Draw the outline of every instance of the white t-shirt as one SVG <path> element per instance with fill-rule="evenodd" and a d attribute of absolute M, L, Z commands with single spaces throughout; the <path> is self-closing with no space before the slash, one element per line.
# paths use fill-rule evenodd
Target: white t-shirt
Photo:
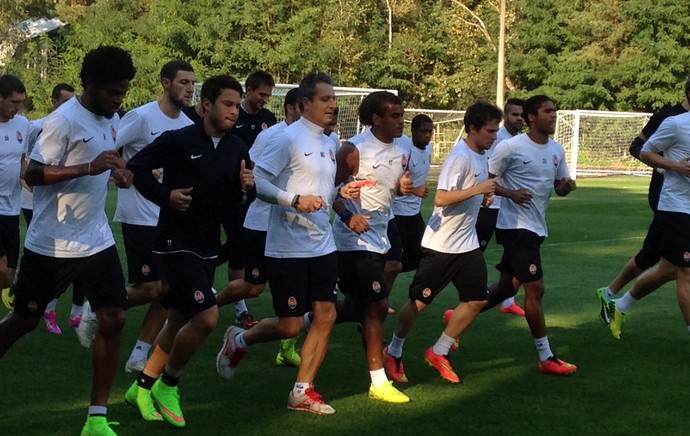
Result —
<path fill-rule="evenodd" d="M 408 157 L 408 169 L 413 180 L 413 186 L 417 187 L 426 183 L 431 164 L 430 159 L 432 148 L 431 142 L 423 149 L 414 146 L 412 139 L 406 135 L 404 135 L 394 141 L 405 149 Z M 407 196 L 397 195 L 392 207 L 393 214 L 397 216 L 413 216 L 421 212 L 421 208 L 422 198 L 415 195 L 411 195 Z"/>
<path fill-rule="evenodd" d="M 524 188 L 530 189 L 533 196 L 529 207 L 524 207 L 505 197 L 500 208 L 496 227 L 502 229 L 524 229 L 529 230 L 542 237 L 549 236 L 545 217 L 549 199 L 554 188 L 554 182 L 564 177 L 570 177 L 562 145 L 550 138 L 546 144 L 540 144 L 531 140 L 527 134 L 523 133 L 500 143 L 496 147 L 489 161 L 489 172 L 501 178 L 499 182 L 503 187 L 513 190 Z"/>
<path fill-rule="evenodd" d="M 338 134 L 334 132 L 330 132 L 332 133 L 327 137 L 335 144 L 336 148 L 339 148 L 340 146 L 340 138 Z"/>
<path fill-rule="evenodd" d="M 324 129 L 302 117 L 279 133 L 256 162 L 256 166 L 272 174 L 275 178 L 272 182 L 280 189 L 296 194 L 321 196 L 331 206 L 336 192 L 334 187 L 336 164 L 335 154 L 336 148 L 330 139 L 323 135 Z M 330 207 L 312 213 L 301 212 L 294 208 L 271 204 L 265 254 L 270 257 L 283 258 L 313 258 L 332 253 L 336 250 L 330 224 Z"/>
<path fill-rule="evenodd" d="M 271 204 L 264 201 L 257 197 L 250 205 L 247 211 L 244 222 L 244 227 L 253 230 L 266 232 L 268 229 L 268 222 L 271 206 Z M 252 162 L 257 162 L 262 154 L 266 149 L 278 133 L 282 131 L 289 125 L 284 121 L 281 122 L 261 131 L 257 137 L 249 153 Z"/>
<path fill-rule="evenodd" d="M 514 135 L 510 134 L 506 128 L 503 126 L 498 130 L 496 139 L 489 150 L 485 154 L 487 161 L 487 163 L 490 158 L 497 145 L 504 140 L 512 138 Z M 491 209 L 499 209 L 501 205 L 503 199 L 498 195 L 493 196 L 493 201 L 488 207 Z"/>
<path fill-rule="evenodd" d="M 27 146 L 27 158 L 31 153 L 43 128 L 45 117 L 30 121 L 29 126 L 29 132 Z M 22 186 L 21 195 L 21 208 L 31 210 L 33 209 L 33 193 Z"/>
<path fill-rule="evenodd" d="M 338 218 L 333 220 L 333 231 L 337 246 L 339 251 L 366 251 L 384 254 L 390 249 L 390 242 L 387 236 L 388 222 L 390 220 L 391 206 L 395 198 L 398 182 L 407 168 L 408 160 L 405 150 L 394 143 L 385 143 L 376 138 L 369 128 L 362 133 L 347 140 L 359 150 L 359 168 L 356 177 L 360 180 L 372 180 L 376 182 L 374 186 L 369 185 L 361 187 L 359 199 L 355 200 L 343 200 L 348 210 L 355 214 L 364 214 L 369 216 L 368 222 L 369 230 L 359 235 L 353 231 Z"/>
<path fill-rule="evenodd" d="M 657 130 L 645 143 L 642 150 L 658 153 L 662 152 L 666 158 L 676 161 L 687 159 L 690 155 L 690 112 L 676 116 L 670 117 L 664 120 Z M 690 214 L 690 178 L 675 171 L 665 171 L 664 179 L 657 210 Z"/>
<path fill-rule="evenodd" d="M 435 207 L 427 225 L 422 240 L 422 246 L 435 251 L 452 254 L 464 253 L 480 248 L 475 228 L 478 212 L 484 197 L 480 194 L 471 197 L 461 202 L 441 207 Z M 448 191 L 468 189 L 488 179 L 488 166 L 485 156 L 470 149 L 464 140 L 460 140 L 446 158 L 443 164 L 437 185 L 437 189 Z"/>
<path fill-rule="evenodd" d="M 80 177 L 49 185 L 34 186 L 34 214 L 26 236 L 25 247 L 41 255 L 59 258 L 79 258 L 93 255 L 115 244 L 105 211 L 105 207 L 110 171 L 97 175 Z M 48 165 L 72 166 L 93 161 L 103 151 L 114 150 L 119 117 L 116 113 L 111 119 L 94 114 L 83 107 L 77 98 L 73 97 L 58 108 L 45 119 L 43 131 L 29 159 Z"/>
<path fill-rule="evenodd" d="M 29 133 L 29 123 L 28 119 L 20 115 L 16 115 L 6 122 L 0 122 L 0 215 L 9 216 L 16 216 L 20 214 L 21 195 L 20 172 L 21 174 L 22 155 L 26 153 Z"/>
<path fill-rule="evenodd" d="M 194 123 L 181 111 L 177 118 L 170 118 L 160 108 L 158 101 L 153 101 L 127 112 L 121 120 L 116 143 L 117 148 L 123 148 L 123 158 L 128 161 L 138 152 L 166 131 L 179 129 Z M 156 226 L 160 210 L 159 206 L 144 197 L 134 186 L 127 189 L 118 189 L 117 206 L 113 221 L 142 226 Z"/>

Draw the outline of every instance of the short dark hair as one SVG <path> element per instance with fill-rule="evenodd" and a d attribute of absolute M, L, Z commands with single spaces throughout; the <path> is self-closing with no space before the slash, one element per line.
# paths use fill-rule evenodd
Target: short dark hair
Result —
<path fill-rule="evenodd" d="M 531 114 L 536 116 L 540 107 L 547 102 L 551 102 L 555 104 L 555 101 L 546 95 L 535 95 L 525 100 L 523 106 L 523 118 L 528 127 L 530 126 L 529 115 Z"/>
<path fill-rule="evenodd" d="M 491 120 L 495 120 L 502 121 L 503 117 L 503 111 L 495 105 L 483 100 L 480 100 L 468 107 L 463 118 L 465 130 L 468 134 L 470 131 L 470 127 L 473 126 L 478 130 L 480 129 Z"/>
<path fill-rule="evenodd" d="M 395 105 L 403 105 L 402 100 L 396 95 L 388 91 L 376 91 L 367 95 L 361 102 L 358 109 L 358 115 L 361 123 L 369 126 L 373 126 L 373 115 L 385 116 L 386 106 L 390 104 Z"/>
<path fill-rule="evenodd" d="M 263 70 L 259 70 L 249 74 L 245 82 L 245 89 L 256 89 L 263 86 L 275 87 L 275 83 L 273 78 L 271 74 Z"/>
<path fill-rule="evenodd" d="M 506 101 L 504 108 L 505 112 L 508 112 L 508 106 L 518 106 L 522 107 L 524 104 L 524 100 L 519 98 L 511 98 Z"/>
<path fill-rule="evenodd" d="M 336 106 L 333 112 L 333 117 L 337 117 L 339 114 L 339 106 Z"/>
<path fill-rule="evenodd" d="M 428 115 L 424 114 L 418 114 L 412 119 L 411 124 L 411 130 L 414 131 L 421 127 L 424 124 L 429 123 L 433 124 L 433 121 Z"/>
<path fill-rule="evenodd" d="M 299 89 L 297 88 L 291 88 L 286 94 L 284 98 L 284 103 L 283 107 L 286 108 L 287 105 L 293 106 L 298 105 L 300 100 Z M 285 112 L 287 116 L 287 109 L 285 109 Z"/>
<path fill-rule="evenodd" d="M 207 99 L 213 104 L 224 89 L 232 89 L 237 91 L 242 98 L 243 90 L 241 85 L 234 77 L 227 75 L 219 75 L 208 78 L 203 84 L 201 90 L 201 100 Z"/>
<path fill-rule="evenodd" d="M 20 78 L 16 76 L 9 74 L 5 74 L 0 77 L 0 97 L 5 98 L 9 97 L 13 92 L 22 93 L 26 93 L 26 89 Z"/>
<path fill-rule="evenodd" d="M 175 77 L 178 71 L 183 71 L 194 72 L 194 70 L 190 63 L 186 61 L 180 59 L 176 59 L 170 61 L 163 65 L 160 74 L 160 79 L 166 78 L 172 81 Z"/>
<path fill-rule="evenodd" d="M 332 86 L 333 82 L 332 78 L 327 73 L 323 72 L 314 72 L 306 75 L 300 82 L 299 89 L 300 101 L 305 98 L 311 101 L 316 93 L 316 86 L 320 83 L 325 83 Z"/>
<path fill-rule="evenodd" d="M 89 85 L 101 86 L 118 81 L 125 80 L 132 80 L 137 72 L 132 61 L 131 55 L 126 51 L 121 48 L 112 46 L 100 46 L 88 52 L 85 56 L 82 65 L 80 76 L 81 82 L 84 89 Z"/>
<path fill-rule="evenodd" d="M 57 83 L 59 84 L 55 85 L 51 93 L 51 99 L 55 99 L 56 100 L 60 98 L 60 94 L 64 91 L 71 92 L 75 92 L 75 89 L 70 84 L 64 83 Z"/>

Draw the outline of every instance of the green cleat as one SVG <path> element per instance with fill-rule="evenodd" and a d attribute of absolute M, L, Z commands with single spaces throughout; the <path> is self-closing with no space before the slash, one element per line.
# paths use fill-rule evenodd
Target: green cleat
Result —
<path fill-rule="evenodd" d="M 124 398 L 126 403 L 130 406 L 135 407 L 137 406 L 136 402 L 137 396 L 138 384 L 136 380 L 135 380 L 125 393 Z"/>
<path fill-rule="evenodd" d="M 80 434 L 82 436 L 118 436 L 110 427 L 112 425 L 119 425 L 119 423 L 115 422 L 108 423 L 105 416 L 88 416 L 86 422 L 83 427 Z"/>
<path fill-rule="evenodd" d="M 275 363 L 279 366 L 290 366 L 298 368 L 301 362 L 301 357 L 299 353 L 296 349 L 297 338 L 284 339 L 280 341 L 280 346 L 279 351 L 276 357 Z"/>
<path fill-rule="evenodd" d="M 611 301 L 609 304 L 609 310 L 612 314 L 611 319 L 609 326 L 610 330 L 612 334 L 615 339 L 621 339 L 621 326 L 625 316 L 615 305 L 615 301 Z"/>
<path fill-rule="evenodd" d="M 147 421 L 163 421 L 163 417 L 156 409 L 152 399 L 150 390 L 138 386 L 136 380 L 130 387 L 125 394 L 125 402 L 129 405 L 138 409 L 143 419 Z"/>
<path fill-rule="evenodd" d="M 405 403 L 410 402 L 410 398 L 408 396 L 401 392 L 393 386 L 392 381 L 387 381 L 378 387 L 374 387 L 373 384 L 370 386 L 369 395 L 370 398 L 381 401 L 391 403 Z"/>
<path fill-rule="evenodd" d="M 596 290 L 596 297 L 600 304 L 600 313 L 599 315 L 601 320 L 604 325 L 609 325 L 611 321 L 613 314 L 610 310 L 610 306 L 609 303 L 613 300 L 609 300 L 605 295 L 605 287 L 603 287 Z"/>
<path fill-rule="evenodd" d="M 186 423 L 180 406 L 178 388 L 177 386 L 169 386 L 165 384 L 159 379 L 154 384 L 151 390 L 151 395 L 159 407 L 160 412 L 163 418 L 164 419 L 176 427 L 185 427 Z M 136 399 L 139 400 L 139 392 Z"/>
<path fill-rule="evenodd" d="M 6 289 L 2 289 L 1 295 L 2 301 L 6 308 L 10 311 L 12 311 L 14 307 L 15 298 L 14 294 L 10 288 L 4 288 Z"/>

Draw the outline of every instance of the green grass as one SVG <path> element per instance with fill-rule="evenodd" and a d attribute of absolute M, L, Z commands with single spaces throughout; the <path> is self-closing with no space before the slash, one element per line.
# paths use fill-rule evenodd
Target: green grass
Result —
<path fill-rule="evenodd" d="M 578 179 L 579 189 L 566 198 L 553 197 L 548 214 L 550 236 L 543 245 L 546 291 L 544 302 L 550 342 L 561 357 L 578 365 L 578 373 L 566 378 L 540 374 L 536 366 L 536 352 L 524 319 L 491 311 L 480 316 L 464 335 L 461 350 L 450 357 L 464 382 L 455 386 L 442 381 L 435 371 L 423 362 L 422 352 L 435 341 L 443 326 L 441 315 L 445 309 L 457 304 L 457 295 L 451 285 L 418 320 L 405 346 L 406 371 L 412 383 L 400 386 L 413 400 L 410 404 L 392 406 L 367 399 L 369 379 L 359 336 L 353 324 L 335 326 L 327 356 L 316 380 L 318 389 L 338 411 L 333 417 L 286 411 L 286 397 L 295 379 L 295 370 L 273 366 L 277 343 L 253 346 L 231 382 L 224 382 L 216 375 L 214 361 L 224 330 L 234 316 L 233 307 L 223 307 L 219 325 L 189 365 L 181 381 L 182 404 L 189 426 L 181 432 L 164 423 L 145 423 L 124 403 L 122 395 L 133 379 L 122 370 L 117 375 L 108 416 L 122 424 L 116 429 L 120 435 L 186 434 L 191 435 L 294 435 L 311 434 L 348 435 L 360 433 L 491 435 L 496 434 L 687 434 L 684 403 L 690 381 L 686 365 L 690 338 L 677 306 L 672 283 L 632 308 L 630 320 L 623 325 L 623 339 L 617 342 L 599 321 L 594 289 L 606 284 L 630 256 L 638 251 L 651 217 L 646 201 L 647 178 Z M 19 341 L 0 363 L 0 435 L 75 435 L 83 423 L 88 405 L 91 371 L 90 353 L 80 347 L 70 330 L 57 337 L 46 332 L 42 323 L 36 331 Z M 130 309 L 123 337 L 121 369 L 134 342 L 145 308 Z M 399 308 L 405 300 L 411 274 L 401 275 L 390 301 Z M 269 294 L 248 302 L 257 317 L 272 316 Z M 494 244 L 486 252 L 491 281 L 498 277 L 494 267 L 502 251 Z M 70 297 L 61 299 L 58 318 L 65 329 Z M 390 336 L 397 318 L 390 315 L 386 322 L 386 337 Z M 225 281 L 225 270 L 218 270 L 215 283 L 219 289 Z"/>

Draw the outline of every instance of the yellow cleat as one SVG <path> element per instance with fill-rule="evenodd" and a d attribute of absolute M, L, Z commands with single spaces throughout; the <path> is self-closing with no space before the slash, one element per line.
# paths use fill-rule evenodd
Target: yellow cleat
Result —
<path fill-rule="evenodd" d="M 390 403 L 405 403 L 410 402 L 410 398 L 393 386 L 392 381 L 388 381 L 378 387 L 374 387 L 373 384 L 370 386 L 369 395 L 370 398 Z"/>

